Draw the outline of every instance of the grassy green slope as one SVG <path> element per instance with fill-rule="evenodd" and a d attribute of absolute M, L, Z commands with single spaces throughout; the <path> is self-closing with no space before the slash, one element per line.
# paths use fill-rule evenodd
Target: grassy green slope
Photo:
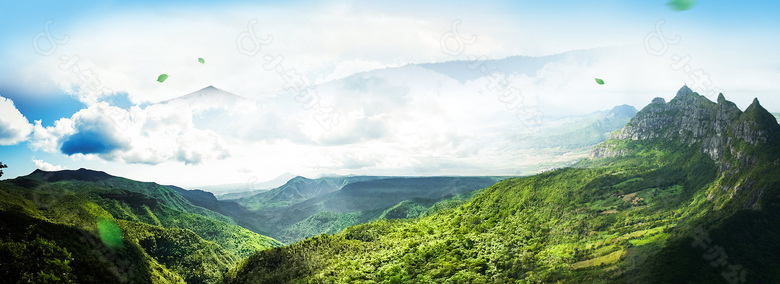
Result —
<path fill-rule="evenodd" d="M 617 261 L 626 254 L 641 258 L 659 250 L 682 218 L 690 218 L 689 203 L 715 179 L 716 166 L 707 157 L 681 145 L 683 152 L 673 154 L 648 148 L 639 154 L 641 158 L 612 159 L 601 164 L 559 170 L 531 177 L 509 179 L 490 187 L 464 206 L 442 211 L 420 219 L 404 221 L 380 221 L 348 228 L 340 234 L 309 239 L 288 247 L 264 251 L 246 261 L 229 276 L 229 283 L 272 282 L 292 282 L 299 280 L 362 282 L 457 281 L 485 283 L 524 279 L 530 281 L 554 282 L 559 280 L 590 281 L 597 279 L 617 279 L 621 272 L 635 269 L 631 263 Z M 623 197 L 632 194 L 650 197 L 642 202 L 624 201 Z M 594 262 L 606 263 L 597 267 Z"/>
<path fill-rule="evenodd" d="M 727 283 L 727 277 L 745 277 L 746 283 L 772 283 L 780 281 L 780 271 L 772 265 L 780 260 L 776 253 L 780 247 L 780 197 L 779 146 L 775 143 L 752 146 L 733 138 L 730 151 L 722 159 L 733 166 L 725 169 L 701 151 L 700 141 L 683 144 L 666 139 L 657 138 L 648 140 L 611 140 L 604 143 L 616 150 L 625 150 L 621 156 L 596 160 L 584 160 L 575 166 L 534 176 L 505 180 L 485 190 L 463 206 L 447 209 L 415 220 L 384 220 L 347 228 L 339 234 L 318 236 L 286 247 L 263 251 L 244 261 L 226 276 L 226 283 L 354 282 L 359 283 L 667 283 Z M 708 235 L 704 246 L 692 246 L 695 236 Z M 746 115 L 742 120 L 766 121 L 756 119 Z"/>
<path fill-rule="evenodd" d="M 149 282 L 162 283 L 185 280 L 189 283 L 212 283 L 219 282 L 224 272 L 235 265 L 239 260 L 259 250 L 279 245 L 277 241 L 254 233 L 231 223 L 231 219 L 191 204 L 174 192 L 165 187 L 150 183 L 141 183 L 114 177 L 98 180 L 75 180 L 51 178 L 39 173 L 24 177 L 0 182 L 0 211 L 6 214 L 14 214 L 27 217 L 10 231 L 18 240 L 28 224 L 42 224 L 46 226 L 56 226 L 94 237 L 98 235 L 96 223 L 100 218 L 114 219 L 122 233 L 122 248 L 103 248 L 108 251 L 131 250 L 134 257 L 118 257 L 117 261 L 130 263 L 135 267 L 148 267 L 153 273 L 132 273 L 140 277 L 137 282 Z M 100 244 L 75 242 L 67 237 L 55 236 L 47 239 L 68 244 L 68 251 L 82 255 Z M 79 264 L 86 259 L 81 258 L 72 261 L 84 269 L 74 269 L 73 273 L 84 283 L 97 282 L 107 283 L 116 281 L 89 280 L 96 272 L 87 264 Z"/>

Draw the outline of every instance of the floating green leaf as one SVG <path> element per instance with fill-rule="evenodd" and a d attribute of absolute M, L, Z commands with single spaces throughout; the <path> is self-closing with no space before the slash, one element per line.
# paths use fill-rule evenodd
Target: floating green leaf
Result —
<path fill-rule="evenodd" d="M 697 2 L 694 0 L 672 0 L 667 3 L 667 4 L 670 8 L 676 11 L 683 11 L 691 9 L 695 4 Z"/>
<path fill-rule="evenodd" d="M 595 78 L 595 80 L 599 85 L 603 85 L 604 83 L 605 82 L 601 79 L 597 78 Z"/>
<path fill-rule="evenodd" d="M 113 248 L 119 248 L 123 246 L 122 231 L 113 219 L 105 218 L 102 217 L 98 219 L 97 225 L 99 236 L 103 243 L 107 246 Z"/>
<path fill-rule="evenodd" d="M 166 74 L 162 74 L 158 77 L 157 81 L 161 83 L 165 81 L 168 77 L 168 75 Z"/>
<path fill-rule="evenodd" d="M 205 60 L 202 58 L 198 58 L 198 62 L 202 63 L 200 64 L 205 64 Z"/>

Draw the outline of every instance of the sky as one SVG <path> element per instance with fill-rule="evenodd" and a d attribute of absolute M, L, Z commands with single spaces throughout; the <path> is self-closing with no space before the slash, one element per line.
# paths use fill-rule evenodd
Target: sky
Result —
<path fill-rule="evenodd" d="M 90 168 L 133 179 L 190 187 L 263 181 L 291 173 L 311 177 L 335 174 L 407 175 L 501 175 L 530 174 L 517 170 L 523 163 L 534 163 L 533 157 L 511 151 L 519 133 L 533 131 L 517 112 L 538 113 L 548 117 L 585 114 L 627 103 L 640 109 L 655 97 L 671 99 L 683 83 L 714 100 L 719 91 L 743 109 L 757 96 L 767 110 L 780 112 L 780 59 L 777 55 L 780 4 L 775 1 L 698 1 L 688 10 L 675 10 L 665 1 L 431 1 L 279 1 L 46 1 L 35 3 L 16 1 L 2 4 L 0 18 L 0 161 L 8 165 L 3 179 L 27 174 L 38 168 L 45 170 Z M 521 106 L 508 111 L 496 98 L 490 75 L 467 65 L 477 58 L 488 59 L 519 93 Z M 160 74 L 169 75 L 164 82 L 157 81 Z M 605 85 L 595 84 L 594 78 L 604 79 Z"/>

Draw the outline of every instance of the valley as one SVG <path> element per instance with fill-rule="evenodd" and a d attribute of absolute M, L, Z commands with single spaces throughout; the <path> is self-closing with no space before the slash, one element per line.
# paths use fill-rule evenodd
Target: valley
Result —
<path fill-rule="evenodd" d="M 506 179 L 479 193 L 463 205 L 413 220 L 382 220 L 352 227 L 334 235 L 314 237 L 289 246 L 262 251 L 227 274 L 227 283 L 269 282 L 376 282 L 391 283 L 430 282 L 496 283 L 516 281 L 578 283 L 668 283 L 693 281 L 699 283 L 778 282 L 780 276 L 771 266 L 778 258 L 760 251 L 777 251 L 779 218 L 776 209 L 780 176 L 776 167 L 779 157 L 780 124 L 755 100 L 743 113 L 721 95 L 716 104 L 693 92 L 685 86 L 672 101 L 655 100 L 641 111 L 620 131 L 594 149 L 590 157 L 570 167 L 533 176 Z"/>

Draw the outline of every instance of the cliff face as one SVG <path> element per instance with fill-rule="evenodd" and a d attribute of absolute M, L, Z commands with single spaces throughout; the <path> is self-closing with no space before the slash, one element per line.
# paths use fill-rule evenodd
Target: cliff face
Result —
<path fill-rule="evenodd" d="M 696 148 L 715 162 L 718 167 L 719 180 L 713 188 L 707 191 L 707 200 L 714 201 L 717 207 L 726 206 L 729 200 L 738 200 L 733 203 L 739 208 L 761 209 L 759 199 L 768 187 L 770 176 L 777 176 L 777 170 L 780 166 L 780 126 L 774 116 L 761 106 L 757 99 L 743 112 L 733 103 L 726 100 L 722 93 L 718 97 L 717 102 L 713 102 L 683 86 L 669 103 L 660 98 L 656 98 L 642 110 L 618 132 L 613 133 L 610 139 L 595 147 L 590 154 L 591 159 L 606 158 L 633 154 L 631 148 L 624 145 L 637 144 L 644 144 L 644 139 L 653 145 L 664 145 L 669 142 L 681 143 Z M 676 151 L 672 147 L 668 151 Z"/>
<path fill-rule="evenodd" d="M 723 159 L 726 154 L 739 158 L 745 156 L 736 146 L 741 140 L 752 146 L 757 146 L 763 143 L 776 143 L 780 128 L 773 116 L 765 109 L 761 107 L 757 99 L 743 112 L 733 103 L 726 100 L 722 93 L 718 97 L 717 102 L 713 102 L 703 96 L 699 95 L 684 85 L 672 100 L 667 104 L 663 98 L 656 98 L 636 115 L 623 129 L 613 135 L 612 139 L 623 140 L 642 140 L 659 138 L 677 141 L 690 145 L 698 144 L 702 153 L 706 154 L 712 159 L 728 169 L 729 165 L 723 165 Z M 608 142 L 594 149 L 589 157 L 593 159 L 627 154 L 623 151 L 611 150 Z M 749 164 L 751 158 L 741 159 Z"/>

